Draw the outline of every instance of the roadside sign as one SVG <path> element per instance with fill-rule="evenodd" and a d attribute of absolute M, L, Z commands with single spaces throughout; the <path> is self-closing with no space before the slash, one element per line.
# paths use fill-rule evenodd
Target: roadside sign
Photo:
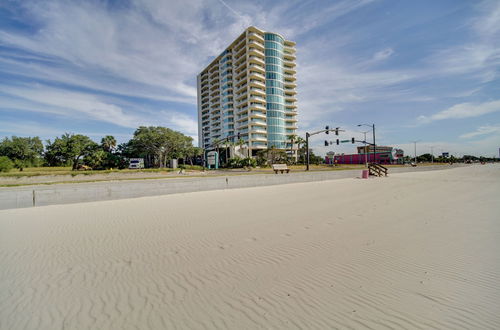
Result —
<path fill-rule="evenodd" d="M 218 167 L 218 153 L 215 151 L 209 151 L 206 156 L 208 167 L 210 168 L 213 166 L 216 170 Z"/>

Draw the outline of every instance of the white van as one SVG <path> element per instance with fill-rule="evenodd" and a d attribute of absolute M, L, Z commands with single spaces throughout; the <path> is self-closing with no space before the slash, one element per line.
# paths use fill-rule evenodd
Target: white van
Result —
<path fill-rule="evenodd" d="M 144 159 L 142 158 L 132 158 L 130 159 L 129 160 L 129 169 L 143 169 L 144 167 Z"/>

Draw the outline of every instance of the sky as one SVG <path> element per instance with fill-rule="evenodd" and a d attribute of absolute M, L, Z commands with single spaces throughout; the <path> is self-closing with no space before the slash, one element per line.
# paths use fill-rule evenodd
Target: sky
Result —
<path fill-rule="evenodd" d="M 281 34 L 297 43 L 298 135 L 323 129 L 326 125 L 343 128 L 340 139 L 364 139 L 364 130 L 371 142 L 371 128 L 360 124 L 376 125 L 376 143 L 403 148 L 406 154 L 413 155 L 416 144 L 417 154 L 449 152 L 457 156 L 464 154 L 498 156 L 500 145 L 500 1 L 434 0 L 409 1 L 369 0 L 308 1 L 164 0 L 77 0 L 0 0 L 0 136 L 40 136 L 44 141 L 66 133 L 84 134 L 99 142 L 104 135 L 114 135 L 120 143 L 131 138 L 135 129 L 140 125 L 166 126 L 197 139 L 196 75 L 250 25 Z M 321 134 L 310 139 L 315 153 L 322 154 L 328 151 L 352 153 L 356 147 L 350 143 L 324 147 L 324 140 L 333 141 L 336 136 Z"/>

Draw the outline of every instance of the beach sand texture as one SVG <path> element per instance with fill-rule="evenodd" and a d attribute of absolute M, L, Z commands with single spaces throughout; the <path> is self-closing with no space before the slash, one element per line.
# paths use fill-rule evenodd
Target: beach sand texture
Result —
<path fill-rule="evenodd" d="M 500 329 L 500 165 L 476 165 L 447 170 L 398 174 L 385 178 L 340 180 L 182 194 L 110 201 L 0 211 L 0 329 L 336 329 Z"/>

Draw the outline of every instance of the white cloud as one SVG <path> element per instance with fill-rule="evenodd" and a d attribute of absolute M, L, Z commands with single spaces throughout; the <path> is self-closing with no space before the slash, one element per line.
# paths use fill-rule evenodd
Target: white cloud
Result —
<path fill-rule="evenodd" d="M 418 120 L 423 123 L 427 123 L 432 121 L 450 119 L 460 119 L 467 118 L 476 117 L 495 112 L 500 112 L 500 100 L 495 101 L 480 103 L 463 103 L 454 105 L 447 109 L 430 116 L 422 116 L 418 117 Z"/>
<path fill-rule="evenodd" d="M 373 57 L 373 60 L 376 61 L 382 61 L 390 57 L 394 52 L 394 50 L 390 48 L 385 48 L 387 49 L 384 49 L 375 53 Z"/>
<path fill-rule="evenodd" d="M 114 104 L 108 103 L 101 100 L 95 95 L 68 91 L 46 87 L 41 85 L 32 85 L 28 88 L 22 87 L 14 87 L 3 85 L 2 91 L 11 96 L 9 104 L 5 104 L 2 106 L 37 112 L 41 112 L 73 118 L 87 119 L 100 121 L 131 128 L 136 127 L 142 120 L 137 116 L 126 112 L 120 107 Z"/>
<path fill-rule="evenodd" d="M 488 125 L 486 126 L 482 126 L 478 127 L 475 131 L 464 134 L 459 137 L 465 139 L 473 138 L 479 136 L 487 135 L 495 133 L 500 133 L 500 125 L 496 126 L 492 126 Z"/>

